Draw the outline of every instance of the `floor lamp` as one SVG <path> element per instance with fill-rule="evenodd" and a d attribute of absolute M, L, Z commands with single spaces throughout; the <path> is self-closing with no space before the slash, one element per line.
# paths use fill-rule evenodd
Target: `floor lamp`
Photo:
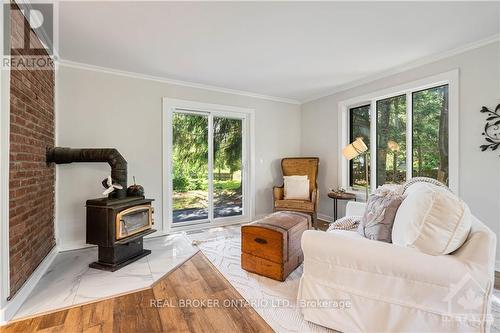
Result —
<path fill-rule="evenodd" d="M 364 155 L 365 167 L 366 190 L 366 201 L 368 201 L 368 195 L 369 191 L 368 186 L 368 160 L 367 155 L 368 149 L 366 145 L 363 141 L 361 137 L 357 137 L 356 140 L 349 144 L 344 148 L 342 152 L 345 158 L 349 161 L 359 156 Z"/>

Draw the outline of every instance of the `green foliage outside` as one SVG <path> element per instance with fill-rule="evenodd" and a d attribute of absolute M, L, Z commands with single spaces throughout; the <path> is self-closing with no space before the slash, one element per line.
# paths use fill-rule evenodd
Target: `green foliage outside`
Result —
<path fill-rule="evenodd" d="M 413 93 L 413 176 L 424 176 L 437 179 L 444 183 L 448 183 L 448 85 L 434 88 Z"/>
<path fill-rule="evenodd" d="M 195 178 L 194 179 L 188 178 L 174 178 L 174 192 L 184 192 L 197 190 L 202 191 L 208 191 L 208 181 L 206 180 Z M 240 180 L 214 180 L 214 190 L 232 191 L 236 191 L 240 189 L 241 184 Z"/>
<path fill-rule="evenodd" d="M 187 208 L 202 207 L 207 204 L 208 176 L 208 156 L 209 152 L 208 141 L 208 116 L 183 113 L 174 113 L 173 120 L 173 172 L 174 210 Z M 236 119 L 214 117 L 213 121 L 214 181 L 214 197 L 215 203 L 222 200 L 233 201 L 241 194 L 241 167 L 242 145 L 242 120 Z"/>
<path fill-rule="evenodd" d="M 406 177 L 406 95 L 402 95 L 378 101 L 377 103 L 377 186 L 389 183 L 401 183 L 405 181 Z"/>
<path fill-rule="evenodd" d="M 445 85 L 413 93 L 412 100 L 412 112 L 413 116 L 412 123 L 412 162 L 412 176 L 423 176 L 437 179 L 444 183 L 448 183 L 448 86 Z M 401 95 L 377 101 L 377 166 L 377 185 L 388 183 L 401 183 L 405 181 L 406 177 L 406 95 Z M 351 142 L 357 137 L 363 137 L 364 142 L 369 144 L 370 121 L 369 112 L 369 105 L 351 109 L 351 117 L 352 131 Z M 366 186 L 364 171 L 364 165 L 358 158 L 351 162 L 352 185 L 359 188 Z"/>

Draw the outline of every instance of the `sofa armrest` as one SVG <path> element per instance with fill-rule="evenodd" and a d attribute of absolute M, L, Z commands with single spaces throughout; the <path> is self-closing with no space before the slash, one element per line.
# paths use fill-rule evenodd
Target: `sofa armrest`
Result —
<path fill-rule="evenodd" d="M 304 255 L 304 274 L 311 274 L 321 279 L 330 276 L 334 276 L 336 267 L 340 269 L 348 269 L 370 274 L 387 276 L 448 287 L 451 282 L 456 283 L 469 271 L 468 265 L 451 255 L 434 256 L 425 254 L 416 249 L 404 247 L 379 241 L 369 240 L 352 231 L 341 231 L 327 232 L 310 230 L 304 232 L 302 238 L 302 248 Z M 485 276 L 484 272 L 469 272 L 474 276 Z M 480 279 L 484 286 L 488 282 L 483 279 Z"/>
<path fill-rule="evenodd" d="M 279 200 L 283 200 L 284 194 L 284 185 L 280 186 L 277 186 L 273 187 L 273 193 L 274 201 Z"/>
<path fill-rule="evenodd" d="M 364 213 L 366 205 L 366 203 L 351 201 L 350 200 L 347 204 L 346 209 L 346 216 L 362 216 Z"/>
<path fill-rule="evenodd" d="M 497 238 L 495 233 L 489 228 L 477 219 L 474 216 L 471 230 L 466 241 L 459 249 L 452 253 L 453 256 L 466 263 L 470 266 L 473 266 L 477 268 L 481 268 L 489 271 L 490 275 L 494 276 Z"/>

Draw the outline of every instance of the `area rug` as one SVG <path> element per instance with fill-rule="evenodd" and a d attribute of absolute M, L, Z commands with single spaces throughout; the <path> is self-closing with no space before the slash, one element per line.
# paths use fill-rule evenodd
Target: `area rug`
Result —
<path fill-rule="evenodd" d="M 193 242 L 217 268 L 245 299 L 274 330 L 279 333 L 292 332 L 336 332 L 334 331 L 308 322 L 303 319 L 300 309 L 296 306 L 296 299 L 300 278 L 302 274 L 302 265 L 292 272 L 284 282 L 275 281 L 243 270 L 240 264 L 241 241 L 240 226 L 220 228 L 201 233 L 187 235 Z"/>
<path fill-rule="evenodd" d="M 198 247 L 236 289 L 255 309 L 264 320 L 278 333 L 287 332 L 337 332 L 327 328 L 305 321 L 296 305 L 296 297 L 300 278 L 302 274 L 302 265 L 292 272 L 284 282 L 275 281 L 243 270 L 240 263 L 241 243 L 240 226 L 214 228 L 203 232 L 186 235 Z M 500 290 L 495 289 L 492 298 L 492 309 L 493 323 L 491 329 L 491 333 L 500 333 Z"/>

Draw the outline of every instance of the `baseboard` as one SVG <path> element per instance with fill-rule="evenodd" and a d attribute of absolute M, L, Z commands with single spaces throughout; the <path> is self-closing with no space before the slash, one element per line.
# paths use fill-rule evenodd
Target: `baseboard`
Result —
<path fill-rule="evenodd" d="M 97 247 L 97 245 L 93 245 L 79 242 L 74 242 L 72 243 L 67 243 L 63 245 L 58 246 L 58 248 L 59 252 L 63 252 L 76 250 L 93 247 Z"/>
<path fill-rule="evenodd" d="M 333 217 L 323 214 L 319 213 L 318 212 L 317 217 L 318 219 L 329 223 L 333 222 Z"/>
<path fill-rule="evenodd" d="M 42 277 L 46 272 L 54 260 L 59 251 L 58 247 L 56 245 L 38 266 L 29 278 L 10 301 L 7 302 L 4 308 L 0 309 L 0 325 L 7 323 L 15 314 L 28 297 Z"/>

